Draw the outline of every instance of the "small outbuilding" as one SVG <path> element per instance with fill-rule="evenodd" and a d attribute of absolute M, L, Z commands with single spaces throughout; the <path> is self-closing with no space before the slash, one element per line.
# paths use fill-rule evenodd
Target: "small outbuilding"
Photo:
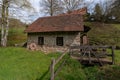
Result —
<path fill-rule="evenodd" d="M 85 44 L 83 43 L 87 44 L 87 37 L 84 37 L 84 33 L 85 29 L 83 21 L 83 14 L 86 12 L 84 8 L 83 9 L 77 10 L 72 12 L 68 14 L 64 14 L 56 16 L 43 17 L 38 19 L 35 21 L 30 25 L 26 28 L 25 32 L 26 32 L 28 37 L 27 42 L 28 48 L 32 43 L 36 44 L 37 48 L 37 49 L 41 50 L 45 52 L 67 51 L 70 46 L 75 46 L 73 45 L 79 46 Z M 83 41 L 84 39 L 85 41 L 85 42 Z"/>

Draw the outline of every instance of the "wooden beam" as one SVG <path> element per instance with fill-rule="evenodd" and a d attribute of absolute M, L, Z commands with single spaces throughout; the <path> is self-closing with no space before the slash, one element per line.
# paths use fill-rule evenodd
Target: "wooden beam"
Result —
<path fill-rule="evenodd" d="M 53 58 L 51 62 L 51 69 L 50 67 L 51 72 L 51 76 L 50 80 L 54 80 L 55 76 L 54 73 L 55 63 L 55 59 Z"/>
<path fill-rule="evenodd" d="M 55 61 L 55 65 L 63 58 L 66 53 L 64 53 Z"/>
<path fill-rule="evenodd" d="M 112 57 L 112 64 L 116 64 L 115 63 L 114 56 L 115 58 L 114 51 L 115 47 L 113 46 L 111 47 Z"/>
<path fill-rule="evenodd" d="M 55 77 L 62 68 L 66 61 L 67 60 L 64 60 L 55 72 L 55 76 L 54 74 Z"/>

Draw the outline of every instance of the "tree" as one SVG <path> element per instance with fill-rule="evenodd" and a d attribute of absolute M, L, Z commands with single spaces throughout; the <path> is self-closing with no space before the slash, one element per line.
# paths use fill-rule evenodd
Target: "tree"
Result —
<path fill-rule="evenodd" d="M 108 0 L 104 1 L 100 1 L 100 4 L 102 12 L 102 20 L 100 21 L 105 22 L 109 22 L 112 16 L 111 12 L 111 8 L 112 0 Z"/>
<path fill-rule="evenodd" d="M 102 17 L 102 10 L 99 4 L 96 4 L 95 7 L 94 13 L 94 17 L 96 21 L 101 21 Z"/>
<path fill-rule="evenodd" d="M 120 0 L 115 0 L 112 5 L 112 11 L 111 12 L 118 22 L 120 22 Z"/>
<path fill-rule="evenodd" d="M 20 3 L 19 0 L 6 0 L 2 0 L 2 4 L 0 5 L 2 5 L 2 9 L 1 16 L 2 17 L 1 22 L 2 22 L 1 27 L 1 46 L 6 47 L 7 45 L 7 39 L 9 28 L 9 8 L 10 8 L 12 4 L 18 4 L 18 1 L 19 3 L 18 7 L 19 6 L 20 6 L 22 9 L 24 5 L 25 6 L 29 7 L 26 5 L 29 5 L 23 2 L 27 2 L 29 1 L 25 0 L 21 0 L 20 1 L 22 1 L 22 3 Z M 20 5 L 21 4 L 21 6 Z"/>
<path fill-rule="evenodd" d="M 8 28 L 9 23 L 8 22 L 8 13 L 9 1 L 7 0 L 3 0 L 2 9 L 2 18 L 1 22 L 2 20 L 1 31 L 1 44 L 2 46 L 6 46 L 7 42 Z"/>
<path fill-rule="evenodd" d="M 63 8 L 61 5 L 61 1 L 59 0 L 42 0 L 44 1 L 40 2 L 40 6 L 42 6 L 41 12 L 42 11 L 46 14 L 50 15 L 51 16 L 56 15 L 62 12 Z"/>
<path fill-rule="evenodd" d="M 2 6 L 2 2 L 0 0 L 0 13 L 1 13 Z M 2 15 L 0 15 L 0 16 L 1 16 Z"/>
<path fill-rule="evenodd" d="M 65 8 L 65 11 L 70 12 L 76 9 L 79 9 L 81 6 L 81 2 L 82 4 L 83 0 L 62 0 L 62 3 Z"/>

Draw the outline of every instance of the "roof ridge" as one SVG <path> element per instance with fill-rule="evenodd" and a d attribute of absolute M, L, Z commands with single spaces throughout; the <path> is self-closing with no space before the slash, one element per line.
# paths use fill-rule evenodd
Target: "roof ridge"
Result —
<path fill-rule="evenodd" d="M 65 14 L 67 15 L 62 15 L 50 16 L 39 17 L 38 19 L 50 18 L 59 17 L 72 16 L 76 15 L 80 15 L 83 16 L 80 14 Z"/>

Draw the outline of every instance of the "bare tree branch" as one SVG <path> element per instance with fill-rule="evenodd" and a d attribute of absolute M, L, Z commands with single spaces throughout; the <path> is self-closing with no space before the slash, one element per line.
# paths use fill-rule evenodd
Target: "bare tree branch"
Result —
<path fill-rule="evenodd" d="M 63 8 L 61 4 L 61 1 L 59 0 L 45 0 L 41 2 L 40 1 L 40 6 L 42 6 L 42 9 L 40 11 L 44 12 L 45 14 L 49 14 L 51 16 L 56 15 L 62 12 Z"/>
<path fill-rule="evenodd" d="M 62 3 L 65 8 L 65 9 L 67 12 L 72 11 L 76 9 L 79 9 L 80 8 L 83 1 L 84 0 L 62 0 Z"/>

